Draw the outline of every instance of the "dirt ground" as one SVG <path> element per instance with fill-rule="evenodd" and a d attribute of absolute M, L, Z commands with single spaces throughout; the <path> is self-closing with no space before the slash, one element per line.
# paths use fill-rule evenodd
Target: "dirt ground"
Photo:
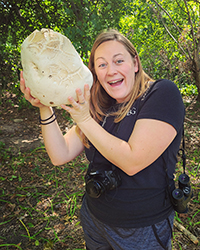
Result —
<path fill-rule="evenodd" d="M 35 249 L 66 249 L 85 249 L 82 229 L 79 223 L 79 211 L 81 204 L 81 198 L 84 191 L 84 187 L 83 176 L 86 168 L 79 168 L 82 163 L 87 164 L 84 155 L 80 156 L 75 162 L 67 166 L 63 166 L 59 169 L 52 166 L 44 149 L 42 137 L 38 119 L 38 108 L 24 108 L 20 110 L 15 101 L 15 96 L 7 95 L 3 99 L 0 109 L 0 142 L 4 144 L 4 148 L 5 152 L 3 157 L 3 150 L 0 155 L 0 243 L 0 249 L 17 249 L 13 244 L 18 245 L 22 250 Z M 187 168 L 192 174 L 191 178 L 194 194 L 192 200 L 189 204 L 189 210 L 187 214 L 183 214 L 177 215 L 176 221 L 189 231 L 198 240 L 200 240 L 200 185 L 199 168 L 200 166 L 199 155 L 194 160 L 193 152 L 200 153 L 200 105 L 194 101 L 191 104 L 188 100 L 185 123 L 186 135 L 186 153 L 191 156 L 186 162 Z M 182 249 L 195 250 L 200 249 L 200 243 L 195 244 L 189 237 L 174 225 L 173 232 L 173 250 Z M 76 210 L 70 220 L 68 220 L 69 213 L 66 213 L 66 205 L 63 201 L 66 194 L 70 195 L 76 193 L 81 194 L 76 196 Z M 59 124 L 63 132 L 70 126 L 70 122 L 63 114 L 62 110 L 56 109 Z M 54 219 L 48 220 L 41 219 L 38 213 L 39 209 L 44 214 L 46 209 L 50 212 L 54 213 Z M 49 239 L 41 241 L 36 237 L 32 240 L 22 235 L 35 235 L 42 228 L 46 228 L 40 233 L 41 239 Z M 23 164 L 10 163 L 17 155 L 21 155 L 24 160 Z M 29 194 L 33 194 L 37 188 L 36 198 L 30 197 L 25 192 L 25 188 L 30 188 Z M 45 179 L 45 176 L 51 176 L 52 171 L 57 171 L 54 177 Z M 55 202 L 52 209 L 50 200 L 53 196 Z M 20 177 L 13 181 L 15 175 Z M 6 161 L 5 154 L 8 154 Z M 73 199 L 68 199 L 72 203 Z M 63 189 L 67 192 L 64 194 Z M 194 176 L 194 168 L 196 171 Z M 31 227 L 27 228 L 27 224 Z M 33 208 L 31 212 L 30 207 Z M 68 168 L 71 170 L 69 173 Z M 43 195 L 46 194 L 47 198 Z"/>

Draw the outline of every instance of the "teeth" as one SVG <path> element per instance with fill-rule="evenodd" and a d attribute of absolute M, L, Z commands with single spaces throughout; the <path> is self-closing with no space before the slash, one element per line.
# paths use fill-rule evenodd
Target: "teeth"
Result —
<path fill-rule="evenodd" d="M 122 81 L 122 79 L 118 80 L 109 82 L 109 84 L 114 84 L 120 81 Z"/>

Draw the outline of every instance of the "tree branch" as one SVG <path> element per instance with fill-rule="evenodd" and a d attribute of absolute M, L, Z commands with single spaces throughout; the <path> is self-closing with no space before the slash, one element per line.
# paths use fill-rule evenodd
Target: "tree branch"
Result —
<path fill-rule="evenodd" d="M 196 48 L 195 44 L 196 46 L 196 41 L 194 33 L 194 29 L 190 14 L 186 0 L 184 0 L 185 5 L 187 10 L 187 14 L 189 19 L 189 23 L 191 27 L 193 41 L 194 43 L 194 53 L 196 53 Z"/>
<path fill-rule="evenodd" d="M 196 237 L 184 227 L 175 220 L 174 221 L 174 226 L 179 230 L 191 240 L 194 244 L 198 244 L 199 242 L 197 238 L 198 237 Z"/>
<path fill-rule="evenodd" d="M 153 9 L 156 14 L 158 15 L 160 16 L 158 17 L 162 22 L 163 25 L 167 32 L 170 36 L 176 43 L 182 52 L 185 54 L 185 55 L 187 59 L 189 55 L 190 60 L 194 60 L 193 59 L 192 57 L 189 49 L 187 44 L 186 42 L 187 48 L 188 55 L 183 48 L 173 35 L 172 35 L 167 26 L 164 22 L 164 21 L 160 13 L 158 14 L 157 13 L 157 11 L 152 7 L 154 6 L 150 5 Z M 174 22 L 168 12 L 159 4 L 158 3 L 156 0 L 151 0 L 154 1 L 158 6 L 158 7 L 162 9 L 168 16 L 172 22 L 173 24 L 179 32 L 181 34 L 180 30 Z"/>
<path fill-rule="evenodd" d="M 176 28 L 181 35 L 181 30 L 179 28 L 175 23 L 168 12 L 155 0 L 151 0 L 153 1 L 165 12 L 170 19 L 173 24 Z"/>
<path fill-rule="evenodd" d="M 175 0 L 177 5 L 178 5 L 181 10 L 187 14 L 187 13 L 181 6 L 179 2 L 179 0 Z"/>
<path fill-rule="evenodd" d="M 200 123 L 200 120 L 192 120 L 186 117 L 185 116 L 185 120 L 186 120 L 191 123 Z"/>

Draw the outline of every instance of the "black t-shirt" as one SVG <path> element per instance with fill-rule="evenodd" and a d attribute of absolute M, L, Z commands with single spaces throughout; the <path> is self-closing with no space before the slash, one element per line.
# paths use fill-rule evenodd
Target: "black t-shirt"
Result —
<path fill-rule="evenodd" d="M 176 156 L 180 145 L 185 111 L 182 99 L 179 91 L 176 85 L 172 82 L 168 80 L 160 80 L 155 84 L 151 90 L 146 92 L 142 97 L 136 100 L 124 119 L 119 123 L 114 123 L 114 116 L 105 117 L 103 126 L 105 130 L 123 140 L 128 141 L 137 119 L 154 119 L 166 122 L 173 126 L 177 130 L 177 135 L 173 141 L 161 156 L 150 165 L 133 176 L 129 176 L 120 169 L 117 168 L 122 180 L 121 185 L 115 189 L 107 191 L 98 198 L 92 198 L 86 193 L 87 204 L 92 214 L 102 222 L 112 226 L 128 228 L 135 227 L 135 228 L 148 226 L 159 222 L 167 218 L 173 209 L 167 190 L 167 181 L 165 168 L 167 167 L 168 182 L 173 190 L 174 186 L 173 174 L 177 160 Z M 91 145 L 89 149 L 85 148 L 86 156 L 90 162 L 93 158 L 93 163 L 97 169 L 102 166 L 111 167 L 109 161 L 105 158 Z"/>

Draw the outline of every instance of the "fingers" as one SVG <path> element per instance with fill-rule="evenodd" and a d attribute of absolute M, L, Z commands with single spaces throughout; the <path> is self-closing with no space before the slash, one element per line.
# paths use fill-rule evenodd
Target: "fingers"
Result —
<path fill-rule="evenodd" d="M 85 100 L 88 101 L 90 100 L 90 89 L 88 84 L 85 84 L 84 87 L 84 92 Z"/>
<path fill-rule="evenodd" d="M 68 101 L 69 105 L 61 105 L 61 109 L 62 108 L 68 112 L 69 112 L 72 118 L 76 123 L 80 125 L 80 124 L 89 120 L 90 118 L 91 120 L 90 109 L 89 101 L 90 97 L 90 92 L 89 87 L 90 86 L 86 85 L 84 87 L 84 95 L 83 92 L 81 89 L 76 89 L 76 94 L 77 96 L 76 101 L 73 97 L 69 96 L 68 99 Z"/>
<path fill-rule="evenodd" d="M 23 94 L 24 94 L 24 98 L 32 104 L 32 105 L 41 108 L 39 107 L 44 107 L 44 105 L 40 103 L 40 100 L 36 98 L 34 98 L 31 94 L 30 88 L 26 87 L 24 78 L 23 77 L 23 71 L 21 71 L 20 74 L 20 89 Z"/>
<path fill-rule="evenodd" d="M 63 104 L 61 105 L 60 106 L 60 107 L 70 113 L 71 109 L 70 107 Z"/>
<path fill-rule="evenodd" d="M 21 71 L 20 74 L 20 89 L 23 94 L 24 92 L 26 87 L 25 86 L 25 81 L 23 77 L 23 71 Z"/>
<path fill-rule="evenodd" d="M 28 100 L 29 98 L 30 93 L 30 89 L 25 86 L 25 81 L 23 77 L 23 71 L 21 71 L 20 74 L 20 89 L 22 93 L 23 93 L 25 98 Z"/>
<path fill-rule="evenodd" d="M 43 107 L 44 105 L 40 103 L 40 100 L 36 98 L 35 98 L 31 95 L 30 90 L 29 88 L 26 88 L 24 92 L 24 98 L 28 101 L 34 106 L 39 107 Z"/>
<path fill-rule="evenodd" d="M 79 105 L 80 104 L 84 104 L 84 103 L 89 101 L 90 97 L 90 89 L 88 84 L 85 84 L 84 87 L 84 95 L 81 90 L 82 89 L 76 89 L 76 92 Z"/>
<path fill-rule="evenodd" d="M 84 94 L 83 94 L 81 89 L 79 88 L 75 90 L 76 92 L 77 97 L 77 101 L 75 101 L 73 97 L 69 96 L 68 99 L 70 106 L 67 106 L 63 104 L 62 106 L 61 104 L 61 108 L 62 108 L 67 111 L 70 112 L 72 112 L 72 108 L 74 108 L 78 110 L 79 109 L 84 108 L 82 107 L 86 105 L 84 104 L 88 104 L 90 99 L 90 89 L 88 84 L 85 84 L 84 87 Z"/>
<path fill-rule="evenodd" d="M 29 101 L 33 98 L 32 97 L 30 93 L 30 89 L 27 87 L 24 88 L 24 93 L 23 91 L 25 99 L 28 101 Z"/>
<path fill-rule="evenodd" d="M 31 98 L 30 99 L 31 94 L 30 93 L 30 89 L 25 86 L 25 81 L 23 77 L 23 71 L 21 71 L 20 74 L 20 89 L 21 91 L 24 95 L 25 99 L 29 101 Z"/>
<path fill-rule="evenodd" d="M 82 89 L 76 89 L 77 101 L 78 99 L 77 103 L 79 103 L 81 105 L 85 103 L 85 99 L 83 94 L 81 90 Z"/>

